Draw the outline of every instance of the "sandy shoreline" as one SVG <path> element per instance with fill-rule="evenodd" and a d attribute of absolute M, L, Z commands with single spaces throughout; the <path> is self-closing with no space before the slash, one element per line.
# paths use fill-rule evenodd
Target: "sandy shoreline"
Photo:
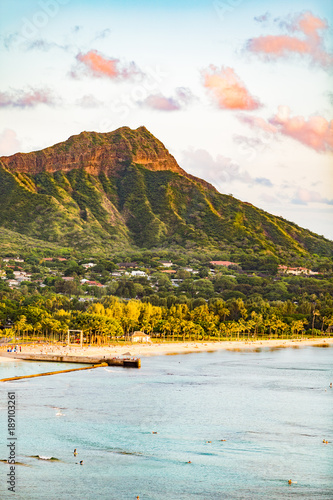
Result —
<path fill-rule="evenodd" d="M 67 355 L 79 355 L 95 357 L 100 355 L 101 357 L 108 356 L 118 356 L 127 353 L 137 357 L 193 353 L 196 352 L 209 352 L 223 350 L 234 350 L 238 351 L 249 350 L 287 348 L 289 347 L 296 348 L 307 346 L 333 346 L 333 338 L 319 338 L 321 339 L 277 340 L 237 341 L 209 342 L 193 342 L 165 343 L 137 344 L 127 343 L 121 346 L 99 347 L 95 346 L 85 347 L 75 346 L 65 347 L 57 345 L 41 344 L 22 346 L 22 354 L 27 353 L 37 353 Z M 2 357 L 0 352 L 0 362 L 11 362 L 14 358 Z"/>

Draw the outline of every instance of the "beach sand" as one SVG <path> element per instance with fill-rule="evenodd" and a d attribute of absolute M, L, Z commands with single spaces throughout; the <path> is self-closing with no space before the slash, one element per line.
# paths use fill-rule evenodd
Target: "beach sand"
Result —
<path fill-rule="evenodd" d="M 95 357 L 100 355 L 101 357 L 108 356 L 118 356 L 129 352 L 131 356 L 140 357 L 162 355 L 184 354 L 198 352 L 209 352 L 221 350 L 235 350 L 240 351 L 247 350 L 270 349 L 285 348 L 289 347 L 296 348 L 307 346 L 333 346 L 333 338 L 313 338 L 309 339 L 295 339 L 291 340 L 281 339 L 248 341 L 196 342 L 158 342 L 144 344 L 140 343 L 125 343 L 120 345 L 110 346 L 90 346 L 82 347 L 73 345 L 65 347 L 61 345 L 47 344 L 42 344 L 22 345 L 22 354 L 27 353 L 36 353 L 67 355 L 79 355 Z M 0 353 L 0 362 L 6 362 L 11 361 L 15 358 L 1 357 L 1 350 Z"/>

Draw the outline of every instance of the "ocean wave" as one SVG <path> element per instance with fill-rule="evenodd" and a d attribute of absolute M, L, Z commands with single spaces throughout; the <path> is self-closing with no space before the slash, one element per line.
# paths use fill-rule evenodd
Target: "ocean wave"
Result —
<path fill-rule="evenodd" d="M 39 455 L 33 455 L 35 456 L 30 456 L 31 458 L 35 458 L 39 460 L 52 461 L 61 461 L 58 458 L 51 456 L 52 457 Z"/>

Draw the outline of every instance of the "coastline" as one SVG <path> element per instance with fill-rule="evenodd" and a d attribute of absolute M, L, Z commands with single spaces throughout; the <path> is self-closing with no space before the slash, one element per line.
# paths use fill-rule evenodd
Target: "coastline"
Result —
<path fill-rule="evenodd" d="M 246 351 L 253 351 L 265 349 L 294 348 L 299 348 L 309 346 L 333 346 L 333 337 L 322 337 L 324 338 L 296 339 L 283 339 L 231 341 L 191 342 L 168 342 L 143 344 L 137 343 L 127 343 L 123 345 L 109 346 L 89 346 L 85 347 L 73 346 L 65 347 L 57 345 L 47 344 L 41 344 L 23 345 L 21 354 L 27 353 L 62 354 L 91 357 L 102 356 L 100 357 L 109 356 L 116 357 L 129 352 L 131 356 L 138 357 L 185 354 L 200 352 L 215 352 L 221 350 Z M 15 357 L 13 352 L 13 357 L 9 357 L 1 356 L 0 350 L 0 362 L 9 362 L 20 359 Z"/>

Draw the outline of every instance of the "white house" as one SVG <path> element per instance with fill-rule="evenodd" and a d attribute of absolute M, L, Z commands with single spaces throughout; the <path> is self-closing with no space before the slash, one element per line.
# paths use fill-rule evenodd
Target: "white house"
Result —
<path fill-rule="evenodd" d="M 11 287 L 18 286 L 19 284 L 19 282 L 18 281 L 14 279 L 11 279 L 7 281 L 7 282 L 10 288 Z"/>
<path fill-rule="evenodd" d="M 91 262 L 87 263 L 86 263 L 82 265 L 85 269 L 88 269 L 93 267 L 97 264 L 95 264 Z"/>
<path fill-rule="evenodd" d="M 131 276 L 147 277 L 146 276 L 148 275 L 143 271 L 138 270 L 134 270 L 131 272 Z"/>
<path fill-rule="evenodd" d="M 136 343 L 140 342 L 141 343 L 145 343 L 150 342 L 150 337 L 149 335 L 144 333 L 145 332 L 137 331 L 136 331 L 131 333 L 130 332 L 129 336 L 132 343 L 136 342 Z"/>
<path fill-rule="evenodd" d="M 168 268 L 172 266 L 174 264 L 170 261 L 161 261 L 160 264 L 161 265 L 164 267 Z"/>

